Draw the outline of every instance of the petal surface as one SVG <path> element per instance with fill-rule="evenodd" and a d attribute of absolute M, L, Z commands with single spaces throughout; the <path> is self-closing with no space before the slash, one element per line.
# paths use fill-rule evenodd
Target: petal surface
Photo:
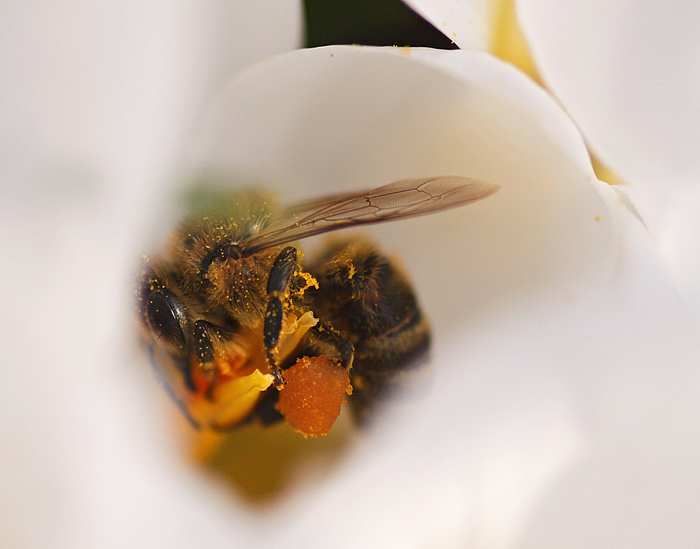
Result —
<path fill-rule="evenodd" d="M 700 108 L 697 99 L 700 88 L 700 8 L 693 3 L 686 2 L 669 5 L 651 0 L 630 4 L 624 1 L 602 2 L 554 2 L 546 0 L 520 0 L 518 9 L 524 29 L 543 77 L 552 91 L 559 97 L 582 130 L 596 153 L 625 177 L 660 185 L 679 184 L 700 179 L 700 162 L 695 152 L 700 144 Z"/>
<path fill-rule="evenodd" d="M 264 57 L 300 46 L 302 6 L 297 2 L 184 2 L 42 2 L 37 4 L 3 3 L 0 9 L 2 71 L 0 78 L 0 301 L 3 311 L 0 347 L 5 382 L 0 390 L 0 493 L 0 545 L 4 547 L 157 547 L 198 546 L 194 531 L 184 542 L 171 523 L 192 521 L 207 530 L 206 503 L 196 495 L 208 492 L 194 482 L 171 487 L 174 470 L 188 473 L 177 451 L 168 452 L 168 437 L 146 418 L 156 418 L 167 404 L 153 381 L 133 347 L 133 279 L 155 200 L 159 202 L 183 143 L 213 89 L 232 71 Z M 190 510 L 181 506 L 182 501 L 197 501 Z"/>
<path fill-rule="evenodd" d="M 214 103 L 189 154 L 193 169 L 204 167 L 228 170 L 279 188 L 284 202 L 341 191 L 376 187 L 401 179 L 442 175 L 466 175 L 501 185 L 501 190 L 488 200 L 445 214 L 378 227 L 376 233 L 401 252 L 421 286 L 433 287 L 437 295 L 426 298 L 427 306 L 440 311 L 434 322 L 460 316 L 458 311 L 484 306 L 541 288 L 561 292 L 591 278 L 610 275 L 617 254 L 615 231 L 607 204 L 593 175 L 581 137 L 565 115 L 545 93 L 517 71 L 487 55 L 474 52 L 336 47 L 308 50 L 267 61 L 236 77 Z M 436 270 L 421 257 L 427 251 L 447 264 Z M 437 288 L 455 287 L 455 295 L 438 294 Z M 448 233 L 458 235 L 454 241 L 443 237 Z"/>
<path fill-rule="evenodd" d="M 700 304 L 700 284 L 686 284 L 696 271 L 692 266 L 700 262 L 700 255 L 694 237 L 695 225 L 691 220 L 699 215 L 700 209 L 688 217 L 689 204 L 697 204 L 696 190 L 700 182 L 700 161 L 697 152 L 700 141 L 700 23 L 700 8 L 693 2 L 682 2 L 671 5 L 651 0 L 630 4 L 624 1 L 602 2 L 553 2 L 546 0 L 522 0 L 517 3 L 520 19 L 540 72 L 547 86 L 561 101 L 581 129 L 592 151 L 631 185 L 630 193 L 656 240 L 659 251 L 666 261 L 684 300 L 695 305 Z M 684 265 L 692 269 L 684 273 Z"/>
<path fill-rule="evenodd" d="M 266 182 L 287 201 L 385 184 L 398 179 L 441 174 L 468 175 L 502 185 L 497 195 L 467 208 L 371 229 L 371 234 L 401 258 L 414 282 L 435 329 L 433 382 L 388 412 L 382 429 L 317 492 L 301 488 L 279 512 L 296 526 L 291 533 L 279 531 L 285 542 L 354 547 L 379 541 L 386 547 L 511 546 L 549 521 L 532 522 L 541 502 L 559 501 L 551 494 L 583 460 L 597 460 L 593 451 L 609 439 L 609 432 L 598 427 L 610 416 L 632 414 L 657 383 L 644 375 L 631 390 L 619 382 L 630 377 L 640 353 L 625 353 L 645 342 L 649 357 L 663 353 L 670 340 L 649 337 L 660 317 L 674 326 L 679 314 L 674 295 L 645 230 L 623 195 L 594 179 L 582 137 L 551 97 L 513 68 L 482 53 L 335 47 L 299 52 L 269 60 L 234 78 L 213 104 L 188 155 L 189 170 L 212 167 L 233 173 L 238 180 Z M 687 375 L 692 348 L 684 339 L 683 358 L 673 369 Z M 646 431 L 655 441 L 666 421 L 652 422 Z M 673 416 L 685 420 L 695 407 L 690 403 Z M 602 493 L 591 490 L 591 511 Z M 597 385 L 598 378 L 613 378 L 615 383 Z"/>

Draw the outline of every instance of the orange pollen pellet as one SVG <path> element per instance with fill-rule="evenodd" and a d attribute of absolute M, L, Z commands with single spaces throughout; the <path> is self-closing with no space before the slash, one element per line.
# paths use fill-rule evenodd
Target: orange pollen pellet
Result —
<path fill-rule="evenodd" d="M 284 415 L 287 422 L 304 435 L 315 437 L 327 435 L 340 413 L 350 382 L 347 371 L 339 365 L 337 360 L 324 356 L 317 357 L 305 357 L 298 360 L 296 364 L 283 372 L 284 386 L 280 391 L 277 409 Z"/>

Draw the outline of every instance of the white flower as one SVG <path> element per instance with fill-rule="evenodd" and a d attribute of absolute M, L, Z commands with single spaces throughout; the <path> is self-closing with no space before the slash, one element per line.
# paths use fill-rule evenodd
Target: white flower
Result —
<path fill-rule="evenodd" d="M 28 136 L 37 141 L 23 163 L 13 158 L 6 220 L 3 288 L 5 381 L 1 406 L 5 444 L 1 448 L 3 511 L 0 531 L 13 543 L 32 546 L 101 547 L 359 546 L 408 547 L 615 546 L 650 535 L 685 542 L 692 531 L 679 509 L 697 507 L 695 463 L 698 448 L 695 358 L 698 348 L 644 229 L 617 193 L 595 179 L 581 135 L 555 101 L 518 71 L 484 53 L 342 47 L 297 51 L 263 61 L 235 75 L 208 110 L 202 125 L 189 132 L 207 85 L 196 83 L 186 97 L 168 91 L 202 78 L 200 63 L 217 57 L 188 55 L 210 27 L 200 10 L 143 15 L 134 4 L 123 26 L 104 24 L 121 48 L 103 47 L 119 64 L 104 66 L 100 48 L 67 47 L 53 70 L 65 99 L 54 103 L 48 76 L 36 102 L 16 87 L 13 105 L 23 105 L 36 122 Z M 141 236 L 168 184 L 198 167 L 214 165 L 269 183 L 286 199 L 383 184 L 406 177 L 449 174 L 479 177 L 503 186 L 494 197 L 466 208 L 376 228 L 371 233 L 405 262 L 435 329 L 434 374 L 425 391 L 388 410 L 383 422 L 331 469 L 311 463 L 289 495 L 274 509 L 250 510 L 230 492 L 185 464 L 173 432 L 160 433 L 171 409 L 136 352 L 128 353 L 129 285 Z M 43 76 L 30 55 L 17 54 L 16 69 Z M 62 170 L 64 187 L 46 198 L 56 179 L 56 164 L 70 161 L 74 171 Z M 636 513 L 644 523 L 615 530 L 617 503 L 629 521 Z M 159 47 L 145 39 L 163 27 L 173 32 Z M 129 69 L 147 52 L 160 52 L 136 74 Z M 666 504 L 668 528 L 656 528 L 652 519 Z M 87 87 L 71 95 L 76 74 L 84 76 Z M 133 29 L 143 28 L 141 47 L 131 47 Z M 116 14 L 108 11 L 80 29 L 89 29 Z M 8 142 L 23 150 L 18 134 L 4 130 Z M 176 154 L 189 133 L 195 135 L 183 156 Z M 44 163 L 44 180 L 25 169 Z M 72 190 L 78 178 L 92 195 Z M 57 34 L 55 19 L 47 16 L 47 28 Z M 40 123 L 47 115 L 56 116 L 54 125 Z M 215 85 L 214 68 L 204 80 Z"/>

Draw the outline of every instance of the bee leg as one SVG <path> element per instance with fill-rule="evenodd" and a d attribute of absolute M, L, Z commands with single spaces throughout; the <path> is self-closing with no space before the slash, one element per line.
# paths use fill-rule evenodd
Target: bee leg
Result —
<path fill-rule="evenodd" d="M 358 239 L 348 242 L 340 242 L 329 248 L 316 264 L 311 267 L 311 274 L 317 278 L 320 288 L 314 295 L 314 310 L 355 344 L 354 364 L 351 377 L 353 392 L 350 400 L 359 423 L 367 423 L 384 400 L 405 387 L 411 385 L 428 355 L 430 334 L 428 322 L 421 312 L 412 286 L 397 265 L 370 243 Z"/>
<path fill-rule="evenodd" d="M 194 344 L 199 366 L 208 378 L 210 382 L 206 392 L 206 398 L 211 399 L 215 387 L 216 373 L 216 368 L 214 362 L 214 351 L 212 337 L 212 331 L 218 330 L 215 326 L 208 322 L 203 320 L 199 320 L 194 323 L 195 333 Z"/>
<path fill-rule="evenodd" d="M 264 330 L 263 343 L 265 347 L 267 360 L 270 367 L 270 370 L 275 379 L 274 380 L 275 385 L 279 387 L 284 384 L 279 367 L 273 353 L 274 347 L 277 345 L 283 321 L 283 308 L 280 298 L 274 298 L 269 301 L 264 324 Z"/>
<path fill-rule="evenodd" d="M 267 287 L 268 305 L 264 320 L 263 337 L 263 342 L 271 372 L 275 379 L 275 385 L 279 387 L 283 382 L 279 367 L 272 352 L 278 343 L 284 319 L 283 299 L 293 273 L 298 270 L 297 251 L 293 246 L 288 246 L 281 251 L 275 261 L 269 275 Z"/>
<path fill-rule="evenodd" d="M 196 354 L 201 367 L 206 371 L 210 370 L 214 360 L 214 353 L 212 340 L 209 331 L 211 325 L 207 322 L 203 320 L 199 320 L 194 323 L 195 333 L 194 341 Z"/>
<path fill-rule="evenodd" d="M 329 347 L 337 353 L 342 366 L 348 371 L 352 368 L 355 350 L 353 344 L 345 338 L 340 333 L 327 323 L 321 322 L 309 329 L 309 341 L 307 345 L 311 347 L 316 354 L 333 354 L 328 352 Z"/>

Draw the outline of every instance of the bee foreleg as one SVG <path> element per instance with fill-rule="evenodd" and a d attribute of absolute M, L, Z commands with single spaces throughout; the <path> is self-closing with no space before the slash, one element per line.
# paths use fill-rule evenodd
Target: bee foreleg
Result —
<path fill-rule="evenodd" d="M 195 343 L 196 353 L 200 364 L 204 365 L 212 362 L 214 357 L 212 340 L 208 332 L 208 322 L 201 320 L 197 320 L 194 325 L 195 329 Z"/>
<path fill-rule="evenodd" d="M 278 365 L 273 354 L 273 350 L 278 343 L 283 321 L 283 308 L 282 303 L 278 296 L 269 300 L 264 322 L 263 342 L 271 372 L 275 379 L 275 385 L 280 386 L 284 384 L 281 375 Z"/>
<path fill-rule="evenodd" d="M 283 295 L 287 288 L 292 274 L 298 269 L 297 254 L 297 249 L 291 245 L 283 249 L 277 257 L 270 271 L 267 287 L 267 293 L 270 297 L 278 295 Z"/>
<path fill-rule="evenodd" d="M 200 366 L 204 372 L 213 378 L 214 370 L 214 349 L 210 330 L 215 329 L 209 322 L 203 320 L 199 320 L 194 323 L 195 336 L 194 339 L 194 344 L 197 358 Z"/>
<path fill-rule="evenodd" d="M 298 270 L 297 251 L 292 245 L 283 249 L 277 257 L 270 272 L 267 286 L 268 304 L 264 320 L 263 339 L 269 365 L 277 386 L 283 385 L 283 381 L 278 366 L 272 352 L 279 341 L 280 334 L 283 324 L 284 316 L 283 299 L 293 273 Z"/>

